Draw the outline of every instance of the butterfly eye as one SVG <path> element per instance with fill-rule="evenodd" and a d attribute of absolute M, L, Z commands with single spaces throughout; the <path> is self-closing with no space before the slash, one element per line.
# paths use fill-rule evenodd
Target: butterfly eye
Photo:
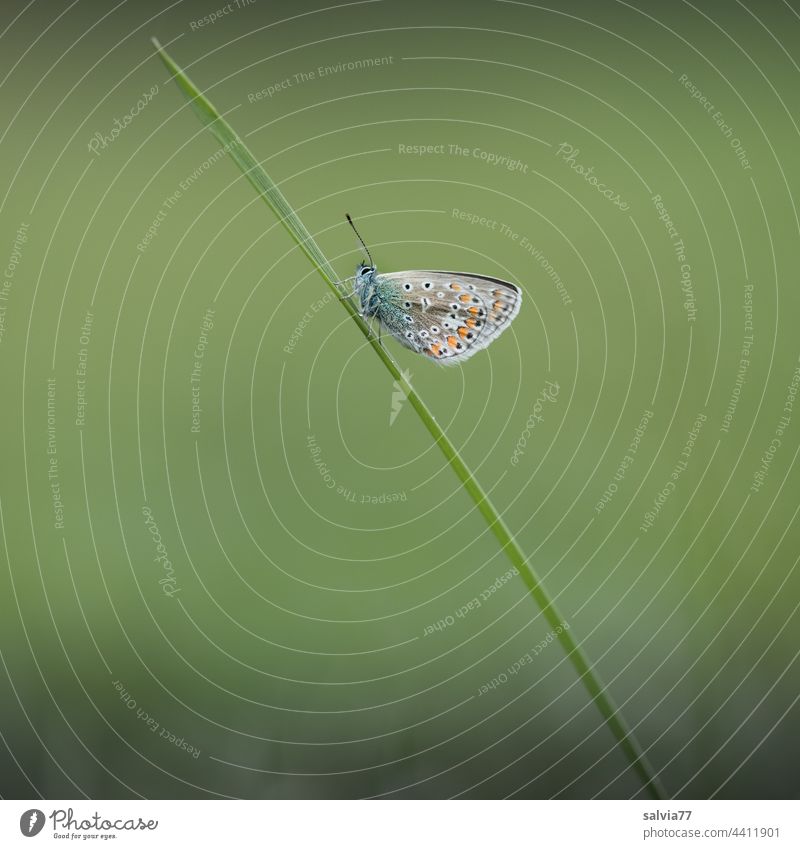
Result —
<path fill-rule="evenodd" d="M 440 291 L 439 290 L 436 294 L 437 298 L 444 298 L 444 292 Z"/>
<path fill-rule="evenodd" d="M 423 288 L 427 290 L 428 290 L 432 287 L 432 283 L 429 281 L 425 281 L 423 284 Z"/>
<path fill-rule="evenodd" d="M 426 330 L 420 330 L 419 333 L 420 337 L 425 338 L 427 338 L 429 334 L 428 333 Z"/>
<path fill-rule="evenodd" d="M 405 309 L 410 309 L 411 307 L 411 302 L 409 301 L 404 301 L 403 305 Z"/>
<path fill-rule="evenodd" d="M 451 303 L 450 305 L 450 309 L 454 311 L 456 311 L 457 310 L 459 305 L 456 303 Z M 453 316 L 454 318 L 456 317 L 454 316 Z"/>
<path fill-rule="evenodd" d="M 407 316 L 404 316 L 404 320 L 408 323 L 413 323 L 413 317 L 409 315 L 405 315 Z"/>
<path fill-rule="evenodd" d="M 430 331 L 434 334 L 438 334 L 440 330 L 441 329 L 437 326 L 431 326 Z"/>
<path fill-rule="evenodd" d="M 410 340 L 411 339 L 413 338 L 413 334 L 411 331 L 407 331 L 405 334 L 406 338 Z"/>
<path fill-rule="evenodd" d="M 403 288 L 407 291 L 411 291 L 412 287 L 411 283 L 407 282 L 405 284 L 404 282 Z"/>

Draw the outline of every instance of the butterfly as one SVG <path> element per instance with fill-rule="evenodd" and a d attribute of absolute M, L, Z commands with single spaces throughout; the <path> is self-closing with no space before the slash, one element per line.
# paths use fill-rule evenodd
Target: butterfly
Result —
<path fill-rule="evenodd" d="M 379 325 L 406 347 L 423 354 L 440 363 L 451 365 L 459 363 L 490 344 L 508 327 L 520 310 L 522 290 L 514 284 L 497 278 L 464 272 L 413 270 L 379 274 L 369 252 L 348 214 L 347 219 L 370 261 L 358 264 L 354 280 L 354 293 L 359 303 L 362 318 L 377 318 Z"/>

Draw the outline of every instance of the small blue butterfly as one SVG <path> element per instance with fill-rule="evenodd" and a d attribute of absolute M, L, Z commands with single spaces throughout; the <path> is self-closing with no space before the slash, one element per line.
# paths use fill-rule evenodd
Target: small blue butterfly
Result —
<path fill-rule="evenodd" d="M 348 214 L 347 219 L 367 255 L 370 263 L 360 263 L 356 269 L 354 292 L 359 301 L 361 315 L 366 318 L 377 317 L 379 324 L 403 345 L 418 353 L 423 353 L 438 362 L 449 364 L 459 363 L 481 349 L 486 347 L 506 329 L 519 311 L 521 303 L 521 289 L 512 283 L 492 277 L 461 272 L 412 270 L 379 275 L 370 254 Z"/>

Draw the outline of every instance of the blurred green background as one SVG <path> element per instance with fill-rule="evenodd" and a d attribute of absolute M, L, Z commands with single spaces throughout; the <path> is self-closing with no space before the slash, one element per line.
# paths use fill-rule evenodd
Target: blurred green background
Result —
<path fill-rule="evenodd" d="M 0 567 L 0 791 L 4 797 L 450 797 L 631 797 L 641 789 L 558 645 L 548 645 L 512 676 L 507 669 L 547 638 L 549 628 L 518 577 L 488 591 L 510 567 L 424 428 L 307 261 L 171 84 L 148 39 L 156 36 L 242 134 L 345 279 L 361 257 L 343 214 L 352 213 L 381 270 L 450 267 L 514 280 L 524 291 L 522 310 L 509 333 L 459 368 L 444 369 L 386 342 L 492 497 L 635 731 L 670 796 L 782 797 L 797 796 L 798 604 L 798 314 L 798 13 L 791 3 L 622 3 L 412 2 L 164 4 L 148 2 L 11 3 L 2 38 L 2 199 Z M 529 423 L 547 380 L 560 390 Z"/>

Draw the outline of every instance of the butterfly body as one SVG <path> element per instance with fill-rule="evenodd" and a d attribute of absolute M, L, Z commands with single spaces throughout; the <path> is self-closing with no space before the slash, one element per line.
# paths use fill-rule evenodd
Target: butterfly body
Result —
<path fill-rule="evenodd" d="M 489 344 L 507 327 L 519 311 L 522 291 L 513 284 L 496 278 L 461 272 L 418 270 L 379 274 L 375 266 L 361 263 L 356 270 L 355 291 L 362 315 L 367 318 L 376 317 L 383 328 L 405 346 L 418 353 L 422 353 L 441 363 L 452 364 L 462 361 Z"/>

